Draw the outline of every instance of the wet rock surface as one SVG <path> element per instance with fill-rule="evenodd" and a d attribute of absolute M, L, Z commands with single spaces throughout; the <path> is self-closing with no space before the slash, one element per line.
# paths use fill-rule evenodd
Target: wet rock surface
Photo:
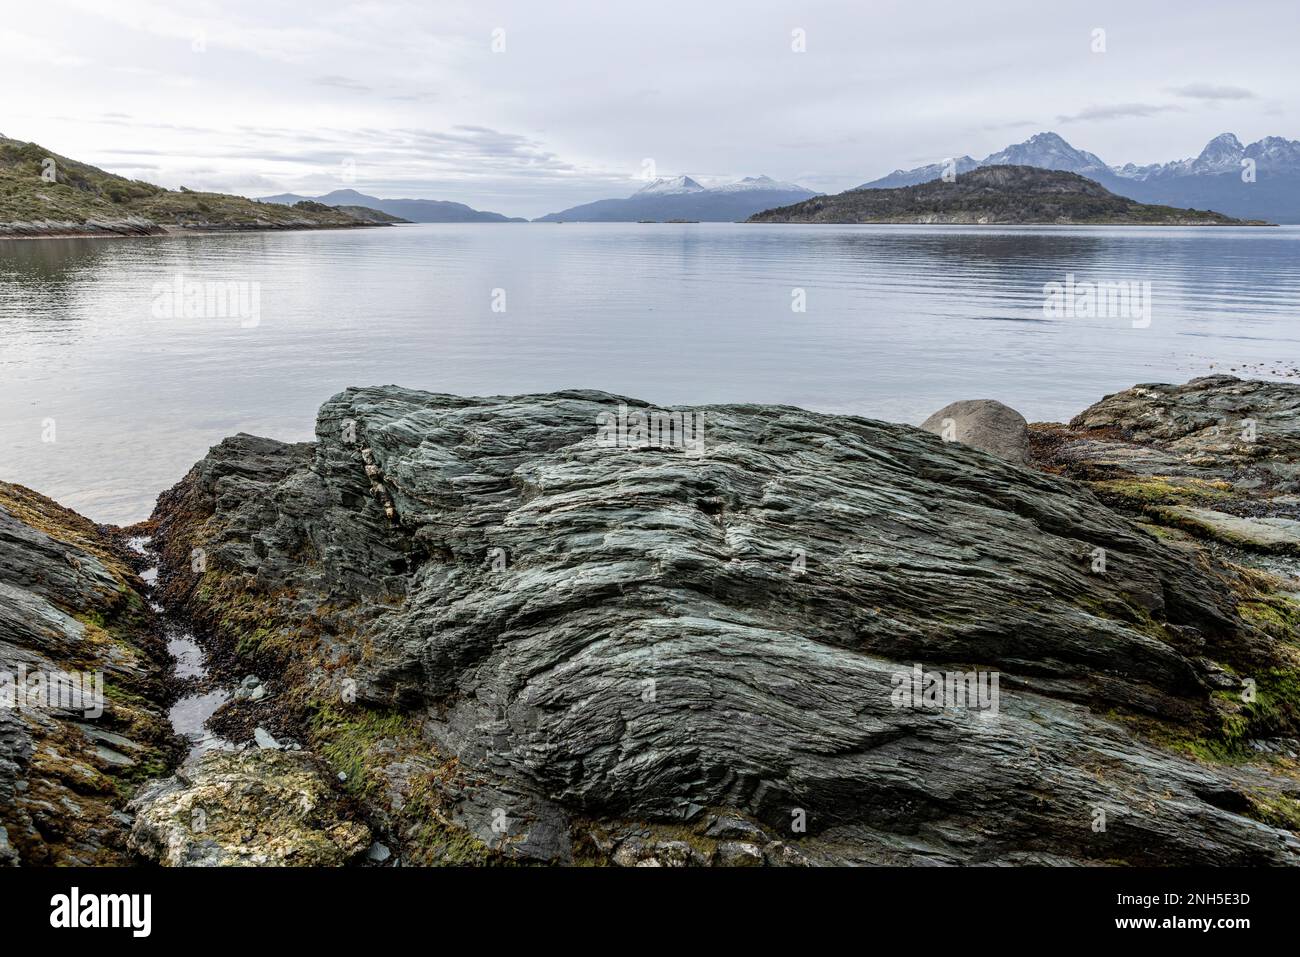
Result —
<path fill-rule="evenodd" d="M 86 519 L 25 488 L 0 482 L 0 863 L 50 865 L 122 864 L 132 860 L 125 843 L 128 820 L 121 812 L 132 789 L 140 782 L 163 771 L 177 750 L 165 718 L 167 655 L 143 596 L 143 587 L 116 539 Z M 60 682 L 68 694 L 51 695 L 52 682 Z"/>
<path fill-rule="evenodd" d="M 499 858 L 629 864 L 972 863 L 1292 864 L 1298 860 L 1295 765 L 1282 758 L 1240 759 L 1250 740 L 1287 740 L 1297 734 L 1295 626 L 1274 581 L 1189 541 L 1167 539 L 1069 479 L 1022 467 L 909 427 L 780 407 L 722 406 L 688 411 L 704 416 L 705 452 L 600 442 L 600 418 L 636 401 L 594 392 L 472 399 L 388 387 L 345 391 L 321 408 L 316 443 L 291 445 L 243 435 L 222 442 L 158 506 L 165 592 L 250 672 L 283 690 L 256 706 L 294 726 L 365 807 L 381 841 L 406 863 L 483 862 Z M 896 695 L 916 664 L 931 671 L 998 675 L 998 708 L 901 706 Z M 1103 443 L 1122 461 L 1174 461 L 1191 435 L 1147 430 Z M 1071 442 L 1102 443 L 1122 427 L 1101 422 L 1034 438 L 1039 461 L 1066 472 Z M 1295 415 L 1287 396 L 1257 394 L 1251 404 L 1286 434 Z M 1277 445 L 1247 459 L 1280 492 L 1288 453 Z M 1218 409 L 1201 385 L 1167 400 L 1175 407 Z M 708 833 L 720 814 L 754 828 Z M 1255 704 L 1238 700 L 1246 676 L 1262 690 Z M 1177 413 L 1193 426 L 1215 412 Z"/>

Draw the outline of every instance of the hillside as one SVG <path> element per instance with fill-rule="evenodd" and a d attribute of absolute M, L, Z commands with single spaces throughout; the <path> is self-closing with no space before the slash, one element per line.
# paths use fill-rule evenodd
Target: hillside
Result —
<path fill-rule="evenodd" d="M 286 207 L 261 203 L 238 196 L 181 189 L 174 191 L 142 181 L 127 179 L 60 155 L 39 146 L 0 136 L 0 236 L 37 236 L 99 234 L 142 235 L 161 233 L 170 228 L 205 230 L 323 228 L 339 228 L 382 224 L 368 215 L 363 218 L 333 208 L 305 206 Z"/>
<path fill-rule="evenodd" d="M 1241 221 L 1218 213 L 1142 204 L 1115 194 L 1099 184 L 1075 173 L 1024 166 L 987 166 L 959 174 L 954 183 L 936 179 L 922 184 L 890 189 L 856 189 L 758 213 L 747 221 L 758 223 L 1008 224 L 1185 225 L 1264 225 L 1258 221 Z"/>

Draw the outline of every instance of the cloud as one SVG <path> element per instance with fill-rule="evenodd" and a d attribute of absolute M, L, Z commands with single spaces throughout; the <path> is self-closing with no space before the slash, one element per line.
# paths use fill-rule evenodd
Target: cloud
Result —
<path fill-rule="evenodd" d="M 331 74 L 317 77 L 312 82 L 319 85 L 365 93 L 371 92 L 371 87 L 345 76 Z"/>
<path fill-rule="evenodd" d="M 1074 114 L 1058 115 L 1057 120 L 1061 123 L 1095 120 L 1104 120 L 1148 117 L 1164 113 L 1184 111 L 1181 106 L 1170 104 L 1123 103 L 1104 106 L 1095 106 L 1086 108 Z"/>
<path fill-rule="evenodd" d="M 1208 101 L 1245 100 L 1257 98 L 1255 93 L 1247 89 L 1235 86 L 1196 83 L 1170 89 L 1169 92 L 1181 97 Z"/>
<path fill-rule="evenodd" d="M 998 132 L 1029 127 L 1037 127 L 1043 125 L 1035 120 L 1019 120 L 1013 121 L 990 123 L 973 127 L 973 129 L 984 132 Z"/>

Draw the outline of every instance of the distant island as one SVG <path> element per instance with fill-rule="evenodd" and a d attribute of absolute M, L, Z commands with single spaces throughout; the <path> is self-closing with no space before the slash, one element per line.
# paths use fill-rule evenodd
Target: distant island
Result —
<path fill-rule="evenodd" d="M 459 202 L 424 199 L 386 199 L 364 194 L 352 189 L 340 189 L 319 197 L 308 197 L 290 193 L 261 197 L 260 202 L 284 205 L 297 205 L 305 200 L 344 210 L 357 206 L 379 211 L 411 223 L 468 223 L 527 222 L 525 218 L 507 216 L 495 212 L 478 210 Z"/>
<path fill-rule="evenodd" d="M 1017 165 L 984 166 L 960 173 L 950 182 L 941 178 L 916 185 L 893 188 L 860 188 L 829 196 L 821 196 L 754 214 L 746 221 L 753 223 L 1020 225 L 1041 224 L 1078 225 L 1271 225 L 1258 220 L 1240 220 L 1215 212 L 1143 204 L 1115 194 L 1099 184 L 1076 173 Z"/>
<path fill-rule="evenodd" d="M 0 238 L 61 236 L 154 235 L 176 230 L 214 231 L 346 228 L 392 225 L 398 218 L 372 209 L 328 206 L 309 202 L 284 207 L 226 194 L 199 192 L 183 188 L 174 191 L 142 181 L 128 179 L 59 155 L 36 144 L 0 136 Z"/>

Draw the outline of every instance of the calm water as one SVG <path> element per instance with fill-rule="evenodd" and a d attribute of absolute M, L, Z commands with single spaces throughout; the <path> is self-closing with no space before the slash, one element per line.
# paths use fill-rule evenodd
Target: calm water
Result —
<path fill-rule="evenodd" d="M 0 479 L 22 482 L 102 521 L 125 523 L 148 516 L 154 499 L 220 438 L 242 430 L 292 440 L 310 438 L 318 404 L 347 385 L 394 383 L 445 392 L 485 395 L 591 386 L 659 403 L 774 402 L 916 423 L 954 398 L 989 397 L 1006 401 L 1032 420 L 1068 418 L 1105 394 L 1141 381 L 1178 381 L 1236 365 L 1255 375 L 1291 371 L 1300 360 L 1300 229 L 802 227 L 719 225 L 537 225 L 418 226 L 358 231 L 118 240 L 0 241 Z M 1154 307 L 1149 328 L 1134 328 L 1129 319 L 1044 319 L 1043 286 L 1071 274 L 1082 280 L 1151 281 Z M 172 318 L 156 315 L 156 284 L 189 281 L 258 283 L 260 318 L 256 324 L 234 317 Z M 807 312 L 791 311 L 794 288 L 806 290 Z M 504 290 L 505 312 L 493 312 L 494 290 Z"/>

